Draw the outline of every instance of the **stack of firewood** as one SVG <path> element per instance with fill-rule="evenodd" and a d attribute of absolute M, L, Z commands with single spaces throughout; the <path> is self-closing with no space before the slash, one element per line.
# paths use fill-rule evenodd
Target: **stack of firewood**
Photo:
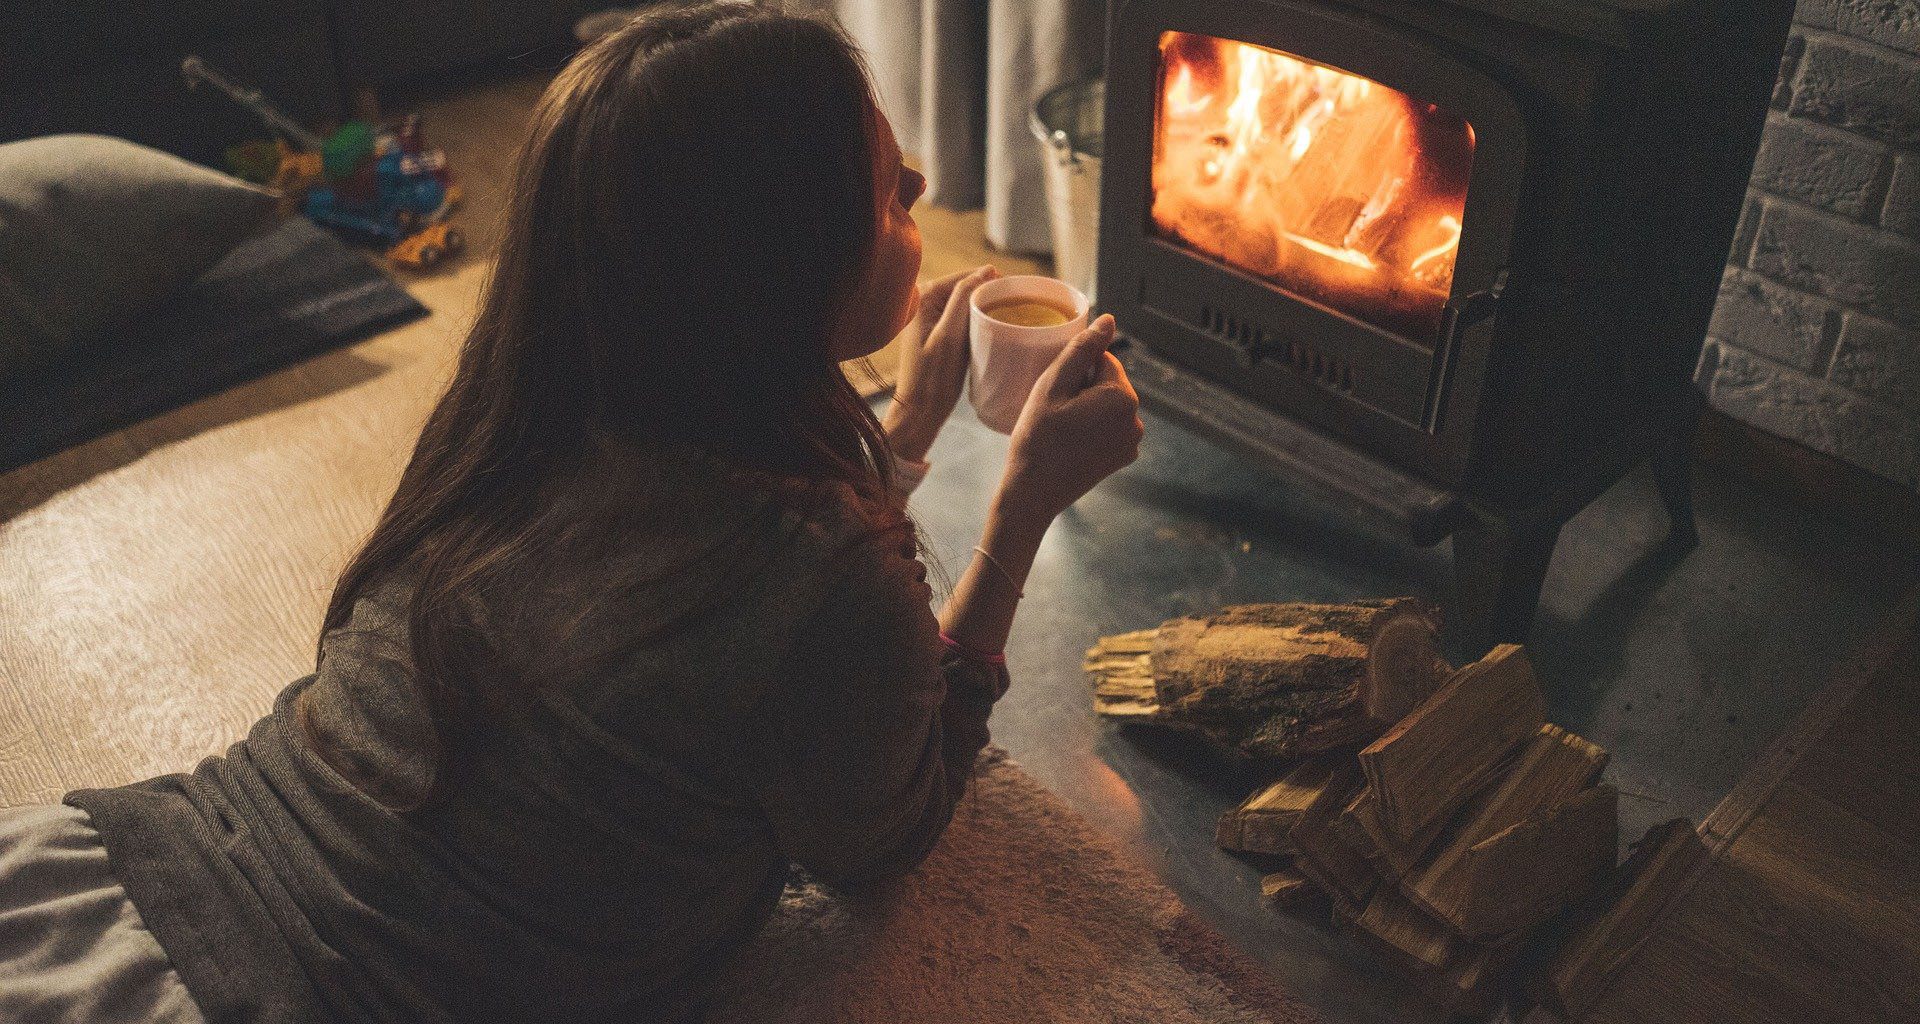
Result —
<path fill-rule="evenodd" d="M 1272 604 L 1231 607 L 1212 617 L 1175 619 L 1151 630 L 1103 639 L 1086 657 L 1098 711 L 1110 717 L 1193 731 L 1260 763 L 1275 763 L 1277 778 L 1222 817 L 1217 844 L 1271 864 L 1261 889 L 1277 905 L 1301 910 L 1329 904 L 1334 922 L 1352 929 L 1450 1011 L 1485 1012 L 1505 995 L 1523 944 L 1573 903 L 1589 901 L 1615 864 L 1618 827 L 1615 789 L 1600 780 L 1608 752 L 1546 720 L 1543 695 L 1523 649 L 1509 644 L 1456 671 L 1438 656 L 1435 616 L 1421 601 L 1403 599 L 1343 605 Z M 1591 971 L 1562 955 L 1546 977 L 1546 1001 L 1591 983 Z M 1586 942 L 1602 956 L 1611 939 L 1587 935 Z"/>

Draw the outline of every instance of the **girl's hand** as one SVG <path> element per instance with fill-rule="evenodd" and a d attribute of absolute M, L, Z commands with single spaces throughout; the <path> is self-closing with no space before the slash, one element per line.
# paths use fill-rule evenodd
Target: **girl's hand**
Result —
<path fill-rule="evenodd" d="M 968 333 L 971 295 L 976 287 L 998 276 L 998 271 L 990 264 L 933 281 L 923 287 L 919 308 L 904 337 L 893 401 L 882 422 L 896 454 L 909 461 L 921 461 L 960 398 L 969 359 Z"/>
<path fill-rule="evenodd" d="M 1136 459 L 1144 428 L 1138 416 L 1138 398 L 1117 358 L 1107 351 L 1116 336 L 1113 316 L 1103 315 L 1073 339 L 1038 380 L 1014 428 L 1010 453 L 998 503 L 1006 515 L 1045 524 L 1103 479 Z"/>

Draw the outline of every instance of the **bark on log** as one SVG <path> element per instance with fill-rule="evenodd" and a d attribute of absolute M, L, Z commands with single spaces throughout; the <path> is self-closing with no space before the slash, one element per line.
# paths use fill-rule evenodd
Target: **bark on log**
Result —
<path fill-rule="evenodd" d="M 1450 670 L 1438 654 L 1437 613 L 1423 601 L 1404 598 L 1340 604 L 1262 604 L 1227 607 L 1214 616 L 1168 620 L 1156 629 L 1101 639 L 1083 663 L 1093 680 L 1096 711 L 1115 719 L 1151 722 L 1198 733 L 1253 760 L 1288 759 L 1367 743 L 1440 684 Z"/>

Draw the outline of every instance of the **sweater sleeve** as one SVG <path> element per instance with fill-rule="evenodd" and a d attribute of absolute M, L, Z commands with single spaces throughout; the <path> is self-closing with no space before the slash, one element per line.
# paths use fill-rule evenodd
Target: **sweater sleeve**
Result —
<path fill-rule="evenodd" d="M 864 543 L 848 553 L 841 572 L 787 660 L 777 692 L 760 718 L 758 795 L 782 852 L 816 877 L 841 884 L 857 884 L 905 873 L 924 858 L 946 827 L 988 736 L 990 708 L 1008 687 L 1001 659 L 962 650 L 944 641 L 929 606 L 931 596 L 923 566 L 897 537 Z"/>

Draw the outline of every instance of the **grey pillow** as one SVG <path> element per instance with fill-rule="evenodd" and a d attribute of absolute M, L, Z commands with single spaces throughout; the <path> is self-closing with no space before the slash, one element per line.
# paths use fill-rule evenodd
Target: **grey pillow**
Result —
<path fill-rule="evenodd" d="M 0 379 L 87 344 L 206 271 L 239 242 L 274 218 L 275 194 L 200 165 L 122 139 L 74 133 L 0 144 Z"/>

